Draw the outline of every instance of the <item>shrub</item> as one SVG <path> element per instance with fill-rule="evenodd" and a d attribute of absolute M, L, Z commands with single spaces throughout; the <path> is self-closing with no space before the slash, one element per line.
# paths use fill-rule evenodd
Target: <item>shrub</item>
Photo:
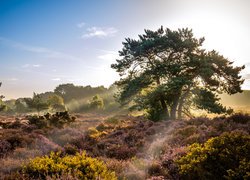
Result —
<path fill-rule="evenodd" d="M 162 165 L 156 162 L 153 162 L 148 168 L 148 174 L 151 176 L 160 176 L 164 175 L 164 176 L 168 175 L 168 172 L 161 166 Z"/>
<path fill-rule="evenodd" d="M 33 158 L 37 156 L 39 156 L 43 154 L 39 151 L 41 150 L 36 149 L 22 148 L 16 148 L 13 152 L 13 153 L 9 155 L 10 158 L 17 159 L 21 159 L 21 160 Z"/>
<path fill-rule="evenodd" d="M 69 155 L 74 155 L 78 152 L 78 148 L 75 146 L 71 144 L 66 144 L 64 147 L 64 152 Z"/>
<path fill-rule="evenodd" d="M 38 129 L 46 128 L 50 126 L 51 127 L 55 127 L 62 128 L 65 124 L 69 123 L 74 122 L 76 118 L 69 115 L 68 111 L 64 111 L 66 112 L 56 112 L 56 113 L 52 115 L 48 113 L 43 116 L 36 116 L 38 115 L 32 116 L 28 116 L 27 118 L 29 122 L 29 124 L 36 125 Z"/>
<path fill-rule="evenodd" d="M 54 128 L 53 130 L 49 131 L 47 137 L 53 141 L 55 143 L 61 146 L 63 146 L 67 144 L 67 143 L 71 143 L 77 139 L 79 139 L 83 137 L 83 133 L 79 130 L 72 128 L 67 127 L 62 129 Z"/>
<path fill-rule="evenodd" d="M 130 147 L 127 145 L 115 145 L 113 146 L 108 148 L 108 151 L 106 153 L 107 156 L 111 158 L 115 158 L 119 160 L 123 160 L 128 159 L 136 155 L 137 150 L 138 149 L 134 147 Z"/>
<path fill-rule="evenodd" d="M 119 119 L 115 117 L 112 117 L 105 120 L 105 122 L 109 124 L 115 124 L 115 125 L 119 123 L 121 121 Z"/>
<path fill-rule="evenodd" d="M 46 137 L 42 135 L 37 135 L 37 136 L 32 146 L 32 148 L 36 149 L 40 149 L 38 150 L 43 154 L 47 154 L 52 151 L 60 151 L 61 149 L 61 147 L 57 144 L 56 144 L 52 141 Z"/>
<path fill-rule="evenodd" d="M 103 109 L 104 108 L 104 104 L 103 99 L 98 95 L 94 95 L 96 96 L 93 96 L 91 101 L 90 102 L 89 107 L 90 105 L 90 109 Z"/>
<path fill-rule="evenodd" d="M 3 180 L 1 179 L 5 179 L 7 178 L 2 178 L 6 175 L 10 174 L 11 172 L 15 172 L 21 169 L 21 165 L 26 162 L 24 161 L 26 160 L 20 159 L 11 158 L 7 157 L 7 158 L 0 159 L 1 168 L 0 169 L 0 179 Z"/>
<path fill-rule="evenodd" d="M 116 171 L 115 172 L 119 179 L 126 179 L 124 178 L 125 174 L 125 170 L 129 167 L 130 164 L 129 161 L 121 160 L 119 160 L 112 158 L 113 159 L 109 158 L 103 158 L 103 157 L 99 159 L 103 160 L 106 164 L 108 169 L 112 171 Z"/>
<path fill-rule="evenodd" d="M 13 129 L 10 129 L 2 131 L 2 134 L 0 134 L 1 141 L 4 141 L 3 144 L 5 146 L 7 145 L 9 150 L 13 150 L 18 147 L 24 147 L 32 143 L 34 140 L 33 134 L 29 134 L 25 133 L 20 130 Z M 9 144 L 9 145 L 6 144 L 7 141 Z M 6 146 L 4 149 L 6 150 Z M 9 146 L 10 145 L 10 148 Z"/>
<path fill-rule="evenodd" d="M 71 117 L 68 112 L 69 111 L 64 111 L 66 112 L 56 112 L 56 113 L 52 115 L 51 116 L 48 112 L 45 116 L 47 120 L 48 120 L 50 125 L 53 126 L 57 127 L 62 128 L 64 124 L 70 123 L 75 121 L 75 117 Z"/>
<path fill-rule="evenodd" d="M 249 122 L 250 122 L 250 115 L 247 114 L 237 113 L 235 114 L 234 114 L 230 117 L 229 118 L 229 119 L 233 119 L 231 120 L 237 123 L 240 123 L 245 124 Z"/>
<path fill-rule="evenodd" d="M 48 123 L 48 122 L 45 117 L 41 116 L 33 115 L 35 116 L 29 116 L 28 118 L 29 124 L 34 125 L 38 128 L 40 129 L 45 128 L 47 128 L 49 124 Z"/>
<path fill-rule="evenodd" d="M 50 177 L 59 177 L 68 174 L 80 179 L 103 179 L 110 180 L 117 179 L 114 172 L 109 171 L 106 166 L 103 162 L 94 158 L 87 157 L 85 152 L 80 154 L 78 153 L 74 156 L 68 155 L 61 158 L 61 153 L 56 153 L 52 152 L 49 156 L 39 157 L 36 158 L 31 161 L 22 169 L 23 173 L 27 175 L 31 178 L 40 178 L 44 179 Z"/>
<path fill-rule="evenodd" d="M 223 178 L 230 179 L 245 179 L 250 178 L 250 136 L 242 133 L 236 132 L 226 133 L 218 137 L 212 138 L 202 145 L 196 143 L 190 146 L 189 147 L 189 152 L 184 156 L 177 160 L 176 161 L 180 169 L 180 173 L 183 177 L 183 179 L 219 179 Z"/>
<path fill-rule="evenodd" d="M 7 124 L 7 128 L 8 128 L 11 129 L 9 128 L 16 129 L 21 128 L 23 124 L 17 119 L 16 120 L 8 125 Z"/>
<path fill-rule="evenodd" d="M 11 149 L 11 144 L 9 142 L 4 140 L 0 140 L 0 158 L 4 157 Z"/>

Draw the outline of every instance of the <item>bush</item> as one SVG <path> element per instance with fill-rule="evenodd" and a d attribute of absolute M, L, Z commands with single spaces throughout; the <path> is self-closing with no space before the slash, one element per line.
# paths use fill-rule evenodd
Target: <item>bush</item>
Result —
<path fill-rule="evenodd" d="M 10 150 L 11 152 L 11 145 L 8 141 L 2 140 L 0 140 L 0 158 L 5 157 L 3 156 L 7 156 L 6 155 Z"/>
<path fill-rule="evenodd" d="M 104 108 L 104 104 L 103 99 L 98 95 L 96 95 L 92 97 L 92 100 L 91 100 L 89 105 L 90 109 L 103 109 Z"/>
<path fill-rule="evenodd" d="M 39 151 L 43 154 L 47 154 L 52 151 L 60 151 L 62 148 L 57 144 L 52 141 L 46 137 L 42 135 L 37 135 L 37 136 L 32 146 L 33 149 L 39 149 Z"/>
<path fill-rule="evenodd" d="M 51 127 L 55 127 L 62 128 L 65 124 L 70 123 L 75 121 L 75 117 L 71 117 L 68 112 L 69 111 L 64 111 L 66 112 L 56 112 L 56 113 L 52 115 L 48 113 L 43 116 L 28 116 L 28 118 L 29 124 L 36 125 L 38 129 L 46 128 L 50 126 Z"/>
<path fill-rule="evenodd" d="M 29 134 L 22 131 L 23 130 L 11 129 L 5 129 L 7 130 L 3 130 L 0 134 L 0 154 L 1 154 L 0 156 L 4 155 L 4 153 L 8 153 L 6 152 L 11 151 L 18 147 L 24 147 L 33 143 L 34 139 L 34 138 L 33 134 Z"/>
<path fill-rule="evenodd" d="M 75 146 L 71 144 L 66 144 L 64 147 L 64 152 L 69 155 L 74 155 L 78 152 L 78 148 Z"/>
<path fill-rule="evenodd" d="M 153 162 L 148 168 L 148 175 L 153 176 L 160 176 L 164 175 L 164 176 L 168 175 L 168 172 L 161 166 L 162 165 L 156 162 Z"/>
<path fill-rule="evenodd" d="M 237 113 L 228 118 L 231 119 L 233 119 L 231 120 L 237 123 L 240 123 L 245 124 L 249 122 L 250 122 L 250 115 L 247 114 Z"/>
<path fill-rule="evenodd" d="M 38 128 L 40 129 L 45 128 L 49 127 L 48 126 L 48 122 L 45 117 L 41 116 L 37 116 L 35 115 L 33 116 L 29 116 L 28 118 L 29 124 L 34 125 Z"/>
<path fill-rule="evenodd" d="M 189 152 L 184 156 L 177 160 L 176 161 L 180 169 L 180 173 L 183 177 L 183 179 L 219 179 L 223 178 L 228 179 L 246 179 L 250 178 L 250 136 L 242 133 L 236 132 L 226 133 L 218 137 L 212 138 L 203 144 L 205 145 L 195 143 L 189 147 Z"/>
<path fill-rule="evenodd" d="M 112 117 L 105 120 L 105 122 L 109 124 L 113 124 L 116 125 L 121 121 L 119 119 L 115 117 Z"/>
<path fill-rule="evenodd" d="M 62 129 L 55 128 L 48 132 L 47 138 L 48 137 L 55 143 L 61 146 L 63 146 L 67 144 L 67 143 L 71 143 L 77 139 L 79 139 L 83 137 L 83 133 L 79 130 L 72 128 L 67 127 Z"/>
<path fill-rule="evenodd" d="M 61 176 L 70 175 L 75 177 L 73 178 L 86 179 L 103 179 L 110 180 L 117 179 L 114 172 L 109 171 L 106 166 L 103 162 L 94 158 L 88 157 L 86 156 L 85 152 L 80 154 L 78 153 L 74 156 L 66 155 L 68 156 L 61 157 L 61 153 L 56 153 L 52 152 L 49 156 L 38 157 L 29 162 L 27 166 L 24 166 L 22 170 L 24 174 L 29 176 L 31 178 L 40 178 L 44 179 L 50 177 L 55 177 L 60 178 Z"/>

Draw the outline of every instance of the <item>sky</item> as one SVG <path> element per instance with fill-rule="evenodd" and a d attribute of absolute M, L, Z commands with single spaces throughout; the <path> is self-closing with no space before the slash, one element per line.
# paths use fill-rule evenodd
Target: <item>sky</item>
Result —
<path fill-rule="evenodd" d="M 197 38 L 205 37 L 204 47 L 208 50 L 214 49 L 232 61 L 235 66 L 247 65 L 241 74 L 246 81 L 241 88 L 250 90 L 250 0 L 244 0 L 90 0 L 10 0 L 0 0 L 0 80 L 2 84 L 0 91 L 7 99 L 32 96 L 34 92 L 39 93 L 54 90 L 59 84 L 70 83 L 84 86 L 88 85 L 95 86 L 103 85 L 107 87 L 120 78 L 110 65 L 119 59 L 118 52 L 122 47 L 122 43 L 127 37 L 138 38 L 138 34 L 143 34 L 144 29 L 156 30 L 161 26 L 175 30 L 179 28 L 191 28 Z"/>

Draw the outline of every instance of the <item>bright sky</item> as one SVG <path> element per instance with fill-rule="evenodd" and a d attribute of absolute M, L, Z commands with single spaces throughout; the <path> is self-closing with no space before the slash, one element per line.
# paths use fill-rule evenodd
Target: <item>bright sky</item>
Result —
<path fill-rule="evenodd" d="M 144 29 L 150 29 L 155 30 L 162 25 L 174 29 L 187 27 L 192 28 L 196 37 L 205 37 L 204 47 L 210 50 L 215 49 L 238 65 L 246 64 L 246 68 L 242 73 L 246 80 L 243 89 L 250 89 L 250 0 L 244 0 L 123 0 L 52 0 L 0 0 L 0 82 L 3 82 L 0 93 L 6 96 L 6 99 L 28 96 L 32 96 L 33 92 L 39 93 L 52 90 L 58 85 L 64 83 L 73 83 L 77 85 L 103 85 L 108 86 L 119 78 L 116 72 L 109 65 L 114 62 L 117 57 L 117 53 L 122 47 L 122 43 L 126 37 L 137 38 L 137 34 L 142 34 Z"/>

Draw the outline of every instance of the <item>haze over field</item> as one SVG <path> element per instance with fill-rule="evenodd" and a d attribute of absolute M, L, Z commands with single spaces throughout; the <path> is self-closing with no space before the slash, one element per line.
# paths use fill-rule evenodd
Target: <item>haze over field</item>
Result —
<path fill-rule="evenodd" d="M 89 85 L 95 86 L 100 85 L 108 86 L 119 79 L 118 74 L 109 66 L 118 58 L 118 52 L 122 47 L 122 43 L 126 37 L 137 38 L 137 34 L 142 34 L 144 28 L 155 30 L 162 25 L 172 29 L 191 27 L 196 37 L 205 37 L 204 47 L 209 50 L 215 49 L 238 65 L 246 64 L 246 68 L 242 71 L 242 75 L 246 79 L 242 89 L 250 89 L 250 57 L 249 53 L 250 41 L 250 2 L 246 0 L 201 0 L 192 0 L 188 1 L 180 0 L 175 1 L 165 0 L 152 1 L 146 0 L 130 0 L 126 1 L 118 0 L 75 1 L 57 0 L 52 1 L 46 0 L 36 1 L 0 0 L 0 60 L 1 66 L 0 75 L 2 84 L 1 93 L 8 99 L 22 97 L 31 97 L 34 92 L 43 92 L 54 89 L 58 84 L 71 83 L 84 86 Z"/>

